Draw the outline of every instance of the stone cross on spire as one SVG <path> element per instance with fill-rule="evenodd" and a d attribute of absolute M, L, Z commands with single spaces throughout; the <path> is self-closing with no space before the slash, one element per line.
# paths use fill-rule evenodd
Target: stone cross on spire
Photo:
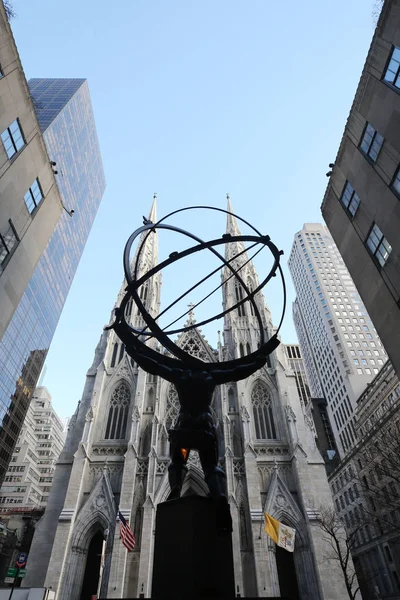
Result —
<path fill-rule="evenodd" d="M 194 310 L 195 304 L 193 304 L 192 302 L 188 304 L 188 308 L 190 309 L 188 315 L 188 324 L 194 324 L 196 321 L 194 315 Z"/>

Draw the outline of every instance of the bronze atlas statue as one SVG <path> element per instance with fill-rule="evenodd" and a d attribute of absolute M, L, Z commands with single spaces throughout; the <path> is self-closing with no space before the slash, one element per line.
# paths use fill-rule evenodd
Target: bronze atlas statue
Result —
<path fill-rule="evenodd" d="M 225 210 L 213 207 L 197 206 L 177 210 L 155 223 L 144 218 L 144 225 L 136 230 L 130 237 L 124 250 L 124 268 L 127 284 L 126 293 L 120 305 L 115 311 L 115 321 L 110 325 L 125 345 L 126 351 L 139 366 L 152 375 L 159 376 L 175 385 L 178 396 L 180 408 L 177 420 L 169 432 L 171 462 L 168 471 L 171 490 L 168 501 L 179 497 L 187 469 L 186 465 L 190 452 L 193 448 L 198 451 L 205 479 L 211 496 L 219 505 L 219 530 L 231 531 L 230 515 L 225 492 L 225 474 L 218 464 L 218 442 L 216 428 L 211 410 L 212 395 L 217 385 L 246 378 L 266 364 L 268 355 L 280 344 L 277 335 L 284 316 L 286 296 L 284 280 L 279 258 L 283 252 L 278 250 L 267 235 L 263 235 L 243 219 Z M 244 292 L 236 303 L 220 313 L 199 323 L 189 322 L 179 329 L 163 330 L 158 323 L 159 315 L 152 316 L 146 308 L 145 303 L 140 294 L 140 288 L 154 275 L 182 258 L 206 249 L 213 253 L 230 272 L 229 278 L 234 277 Z M 240 307 L 246 302 L 250 302 L 259 327 L 260 344 L 257 350 L 243 357 L 222 362 L 205 362 L 193 356 L 178 346 L 169 337 L 209 323 Z M 247 225 L 253 232 L 249 235 L 235 235 L 227 234 L 207 242 L 188 232 L 164 222 L 170 217 L 181 212 L 196 209 L 217 211 L 231 215 Z M 269 249 L 272 254 L 273 264 L 268 274 L 254 290 L 250 290 L 241 276 L 240 269 L 233 267 L 239 253 L 228 260 L 218 252 L 217 247 L 236 242 L 258 244 Z M 139 276 L 139 266 L 147 238 L 158 230 L 165 230 L 177 233 L 193 240 L 194 244 L 180 252 L 175 251 L 158 264 Z M 265 331 L 255 297 L 276 273 L 281 276 L 284 294 L 283 311 L 278 329 L 270 339 L 265 340 Z M 126 317 L 127 304 L 132 298 L 146 326 L 137 329 L 129 324 Z M 135 261 L 131 263 L 130 254 L 133 243 L 141 235 Z M 164 351 L 150 347 L 148 341 L 155 338 Z"/>

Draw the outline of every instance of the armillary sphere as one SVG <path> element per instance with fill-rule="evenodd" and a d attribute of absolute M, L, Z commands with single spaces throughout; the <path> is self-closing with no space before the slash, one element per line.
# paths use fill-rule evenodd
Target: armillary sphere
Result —
<path fill-rule="evenodd" d="M 171 368 L 187 367 L 204 370 L 223 369 L 229 370 L 254 362 L 258 357 L 270 354 L 280 343 L 277 336 L 283 321 L 286 305 L 286 288 L 279 257 L 284 253 L 271 240 L 269 235 L 264 235 L 244 219 L 227 210 L 209 206 L 193 206 L 182 208 L 172 212 L 155 223 L 143 218 L 144 224 L 133 232 L 126 243 L 123 262 L 127 284 L 126 293 L 116 313 L 116 318 L 109 328 L 113 328 L 124 343 L 128 352 L 134 355 L 135 349 L 162 364 Z M 242 298 L 221 312 L 198 323 L 187 323 L 181 328 L 171 328 L 179 318 L 163 330 L 157 322 L 161 314 L 165 314 L 166 310 L 154 317 L 147 310 L 140 296 L 140 288 L 154 275 L 183 258 L 205 250 L 212 253 L 230 273 L 229 278 L 235 278 L 245 293 Z M 257 350 L 243 357 L 218 363 L 206 363 L 188 353 L 171 340 L 169 336 L 179 334 L 212 322 L 241 306 L 246 302 L 251 303 L 258 324 L 260 345 Z M 251 228 L 251 233 L 246 235 L 234 235 L 227 233 L 218 238 L 206 241 L 191 233 L 164 221 L 180 212 L 199 210 L 216 211 L 230 215 Z M 265 247 L 272 253 L 273 261 L 270 271 L 254 290 L 250 290 L 241 276 L 241 270 L 251 259 L 236 269 L 232 263 L 249 249 L 245 249 L 228 260 L 218 251 L 219 247 L 235 242 L 248 242 L 252 246 L 261 245 L 257 253 Z M 193 245 L 181 251 L 172 252 L 167 258 L 144 273 L 139 273 L 139 266 L 148 237 L 154 234 L 158 230 L 166 230 L 186 237 L 193 241 Z M 283 304 L 282 313 L 278 328 L 271 338 L 266 339 L 261 315 L 255 297 L 277 273 L 280 277 L 283 290 Z M 142 328 L 135 327 L 128 323 L 125 314 L 127 305 L 132 297 L 146 325 Z M 222 267 L 208 274 L 168 306 L 168 310 Z M 145 344 L 151 338 L 155 338 L 168 352 L 159 352 Z M 130 256 L 132 245 L 139 236 L 142 236 L 133 265 Z"/>

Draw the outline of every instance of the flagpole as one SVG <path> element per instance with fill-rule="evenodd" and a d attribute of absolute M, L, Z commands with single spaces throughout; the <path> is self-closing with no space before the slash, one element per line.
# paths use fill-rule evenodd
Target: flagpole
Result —
<path fill-rule="evenodd" d="M 268 493 L 267 496 L 265 500 L 262 516 L 261 522 L 260 526 L 259 539 L 261 539 L 261 531 L 262 525 L 265 520 L 265 510 L 268 498 Z M 273 473 L 278 472 L 278 465 L 275 457 L 274 460 Z"/>
<path fill-rule="evenodd" d="M 97 598 L 99 598 L 101 589 L 105 564 L 105 558 L 107 542 L 108 537 L 109 533 L 109 529 L 107 528 L 108 529 L 104 530 L 103 536 L 102 549 L 101 556 L 100 569 L 99 580 L 97 590 Z"/>
<path fill-rule="evenodd" d="M 260 522 L 260 526 L 259 537 L 258 539 L 261 539 L 261 534 L 262 526 L 265 521 L 265 510 L 267 502 L 267 498 L 266 498 L 263 509 L 262 513 L 262 517 Z"/>

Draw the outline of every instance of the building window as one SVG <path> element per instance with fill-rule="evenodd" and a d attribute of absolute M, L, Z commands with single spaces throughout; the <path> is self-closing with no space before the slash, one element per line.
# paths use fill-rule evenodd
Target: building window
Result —
<path fill-rule="evenodd" d="M 179 413 L 180 407 L 178 395 L 175 386 L 170 385 L 168 389 L 167 398 L 167 402 L 165 416 L 165 427 L 167 431 L 172 427 Z"/>
<path fill-rule="evenodd" d="M 32 214 L 39 204 L 43 198 L 43 194 L 38 180 L 36 178 L 34 182 L 27 192 L 24 197 L 25 203 L 27 207 L 30 214 Z"/>
<path fill-rule="evenodd" d="M 256 439 L 277 439 L 276 430 L 274 422 L 272 407 L 272 401 L 270 393 L 266 385 L 259 381 L 257 381 L 253 388 L 251 395 L 256 434 Z"/>
<path fill-rule="evenodd" d="M 389 561 L 387 562 L 393 562 L 393 559 L 388 545 L 385 545 L 384 548 L 387 560 Z"/>
<path fill-rule="evenodd" d="M 115 367 L 117 357 L 118 347 L 118 343 L 114 343 L 113 351 L 111 360 L 111 364 L 110 365 L 112 368 Z"/>
<path fill-rule="evenodd" d="M 394 47 L 392 51 L 391 57 L 387 68 L 384 77 L 384 81 L 390 84 L 399 89 L 400 89 L 400 81 L 399 77 L 400 65 L 400 48 Z"/>
<path fill-rule="evenodd" d="M 126 434 L 126 430 L 128 415 L 131 393 L 128 385 L 123 381 L 115 388 L 111 396 L 108 420 L 106 428 L 105 439 L 124 439 Z"/>
<path fill-rule="evenodd" d="M 374 162 L 376 162 L 378 156 L 382 146 L 384 138 L 381 134 L 377 132 L 373 126 L 369 123 L 367 123 L 364 133 L 363 137 L 360 143 L 360 147 L 364 154 L 370 158 Z"/>
<path fill-rule="evenodd" d="M 357 210 L 360 203 L 360 199 L 349 182 L 347 180 L 340 200 L 343 205 L 348 211 L 353 217 Z"/>
<path fill-rule="evenodd" d="M 372 255 L 375 256 L 379 263 L 382 267 L 385 265 L 389 257 L 392 248 L 375 222 L 370 232 L 366 241 L 366 244 Z"/>
<path fill-rule="evenodd" d="M 14 248 L 17 244 L 19 240 L 16 234 L 15 228 L 12 224 L 11 219 L 9 220 L 10 226 L 6 233 L 2 235 L 0 233 L 0 274 L 2 271 L 2 265 L 4 264 Z"/>
<path fill-rule="evenodd" d="M 147 308 L 148 292 L 148 283 L 144 284 L 140 291 L 140 298 L 142 303 L 145 308 Z"/>
<path fill-rule="evenodd" d="M 396 194 L 400 196 L 400 165 L 397 169 L 391 185 L 392 189 L 394 190 Z"/>
<path fill-rule="evenodd" d="M 242 287 L 238 284 L 237 285 L 236 283 L 235 288 L 236 304 L 242 301 L 244 296 L 243 295 L 243 291 Z M 244 306 L 242 303 L 241 305 L 237 307 L 239 317 L 245 316 L 245 311 Z"/>
<path fill-rule="evenodd" d="M 11 158 L 25 146 L 25 142 L 20 124 L 17 118 L 6 130 L 4 130 L 1 136 L 8 158 Z"/>

